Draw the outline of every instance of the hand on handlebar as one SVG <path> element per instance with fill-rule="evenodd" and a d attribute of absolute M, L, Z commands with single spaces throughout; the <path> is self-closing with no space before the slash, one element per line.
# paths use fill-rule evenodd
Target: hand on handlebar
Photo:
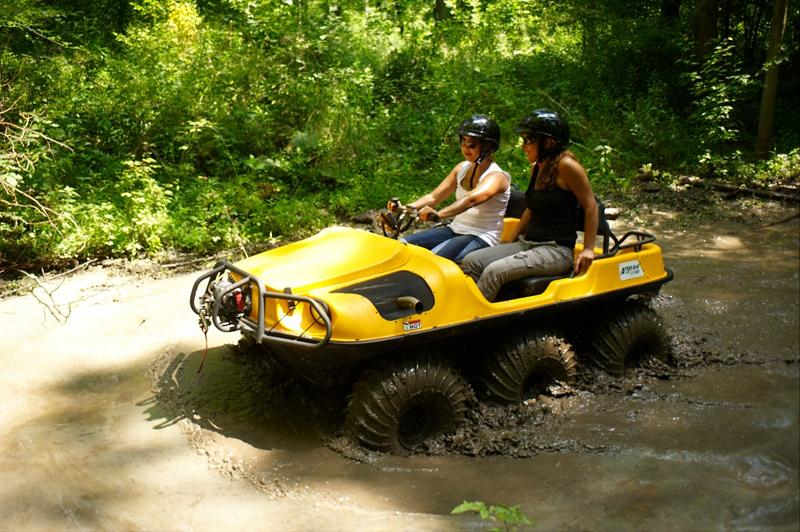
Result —
<path fill-rule="evenodd" d="M 387 210 L 379 212 L 378 221 L 380 223 L 384 236 L 396 239 L 403 233 L 417 220 L 432 222 L 436 222 L 440 221 L 440 217 L 437 211 L 427 206 L 419 210 L 412 207 L 403 205 L 398 198 L 392 198 L 387 204 Z"/>
<path fill-rule="evenodd" d="M 399 198 L 393 196 L 387 203 L 387 210 L 392 213 L 404 211 L 408 208 L 404 205 L 403 205 Z"/>
<path fill-rule="evenodd" d="M 419 210 L 417 214 L 418 218 L 422 221 L 438 222 L 440 219 L 438 212 L 429 206 L 426 206 Z"/>

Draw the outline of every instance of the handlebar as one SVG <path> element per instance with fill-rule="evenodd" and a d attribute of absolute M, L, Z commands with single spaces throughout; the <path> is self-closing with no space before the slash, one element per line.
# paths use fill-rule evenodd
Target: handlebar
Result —
<path fill-rule="evenodd" d="M 398 198 L 392 198 L 389 203 L 387 209 L 380 211 L 378 220 L 380 223 L 384 236 L 396 239 L 410 227 L 415 221 L 420 220 L 418 210 L 403 206 Z M 435 213 L 429 213 L 424 221 L 435 222 L 440 222 L 440 217 Z"/>

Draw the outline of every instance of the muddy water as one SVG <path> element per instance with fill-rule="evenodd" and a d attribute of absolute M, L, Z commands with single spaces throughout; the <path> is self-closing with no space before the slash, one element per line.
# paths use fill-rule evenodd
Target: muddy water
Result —
<path fill-rule="evenodd" d="M 445 514 L 465 499 L 518 505 L 544 529 L 797 529 L 800 516 L 798 461 L 800 402 L 798 395 L 798 229 L 796 223 L 756 231 L 742 226 L 694 228 L 691 233 L 665 230 L 662 239 L 668 265 L 675 271 L 675 279 L 652 304 L 666 319 L 675 343 L 678 365 L 643 368 L 622 381 L 586 370 L 575 390 L 561 397 L 544 397 L 520 407 L 498 408 L 473 401 L 466 427 L 432 445 L 424 454 L 403 458 L 365 452 L 337 433 L 343 406 L 341 398 L 321 395 L 270 365 L 259 364 L 231 346 L 220 346 L 208 355 L 213 362 L 198 376 L 199 352 L 162 361 L 159 401 L 171 415 L 181 419 L 190 443 L 224 474 L 251 483 L 267 495 L 302 499 L 314 497 L 368 509 Z"/>
<path fill-rule="evenodd" d="M 0 301 L 3 351 L 0 355 L 0 529 L 246 529 L 480 529 L 478 518 L 448 515 L 464 499 L 518 505 L 543 530 L 654 530 L 739 529 L 797 530 L 800 519 L 800 395 L 799 389 L 800 229 L 796 221 L 762 229 L 734 224 L 680 231 L 670 223 L 654 227 L 676 278 L 653 303 L 668 324 L 678 359 L 677 366 L 650 365 L 618 380 L 584 369 L 576 388 L 517 407 L 498 408 L 473 400 L 466 425 L 413 457 L 387 456 L 359 449 L 338 433 L 344 405 L 341 396 L 327 395 L 238 350 L 232 336 L 211 333 L 204 369 L 197 373 L 205 349 L 185 301 L 194 276 L 158 281 L 107 278 L 99 272 L 49 287 L 63 324 L 29 297 Z"/>

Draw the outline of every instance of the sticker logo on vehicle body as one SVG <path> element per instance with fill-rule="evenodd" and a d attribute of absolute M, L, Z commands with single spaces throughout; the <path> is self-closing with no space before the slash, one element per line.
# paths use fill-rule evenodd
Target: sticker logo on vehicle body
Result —
<path fill-rule="evenodd" d="M 622 262 L 618 264 L 620 280 L 628 280 L 636 278 L 643 277 L 644 273 L 641 265 L 637 259 L 633 261 Z"/>
<path fill-rule="evenodd" d="M 406 331 L 410 331 L 417 330 L 422 328 L 421 320 L 417 319 L 416 320 L 404 321 L 403 324 L 403 330 Z"/>

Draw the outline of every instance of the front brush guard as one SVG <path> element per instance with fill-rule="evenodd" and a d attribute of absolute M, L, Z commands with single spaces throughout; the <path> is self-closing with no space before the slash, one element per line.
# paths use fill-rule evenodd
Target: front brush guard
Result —
<path fill-rule="evenodd" d="M 328 310 L 322 302 L 314 298 L 287 293 L 267 291 L 261 279 L 251 275 L 226 260 L 217 262 L 213 269 L 202 275 L 194 282 L 190 297 L 190 308 L 203 320 L 209 318 L 216 328 L 224 332 L 232 332 L 240 330 L 253 335 L 260 341 L 283 343 L 304 348 L 318 348 L 328 344 L 332 334 L 332 326 Z M 286 300 L 295 304 L 301 302 L 309 304 L 318 317 L 325 325 L 326 333 L 322 339 L 303 337 L 305 331 L 296 337 L 267 330 L 264 323 L 266 301 L 271 298 Z M 219 314 L 222 300 L 228 294 L 235 290 L 248 285 L 255 282 L 260 295 L 257 322 L 253 322 L 248 316 L 241 316 L 233 323 L 221 323 Z M 211 286 L 212 280 L 217 278 L 227 270 L 240 275 L 241 279 L 214 295 Z M 208 278 L 202 298 L 213 297 L 213 305 L 210 311 L 204 303 L 198 308 L 196 302 L 199 285 Z"/>

